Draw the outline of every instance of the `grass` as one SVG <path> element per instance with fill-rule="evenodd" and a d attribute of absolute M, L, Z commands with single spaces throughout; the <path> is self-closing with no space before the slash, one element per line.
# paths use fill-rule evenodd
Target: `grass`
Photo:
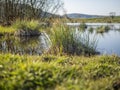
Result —
<path fill-rule="evenodd" d="M 4 35 L 9 34 L 14 35 L 15 32 L 22 29 L 23 30 L 29 30 L 27 31 L 32 30 L 36 30 L 41 31 L 41 27 L 44 25 L 41 26 L 38 20 L 33 20 L 29 21 L 25 20 L 19 21 L 21 20 L 15 20 L 17 21 L 13 22 L 11 26 L 1 26 L 0 24 L 0 35 Z"/>
<path fill-rule="evenodd" d="M 39 21 L 35 20 L 31 20 L 29 21 L 25 20 L 19 21 L 21 20 L 17 20 L 13 23 L 12 27 L 13 27 L 18 30 L 21 29 L 27 29 L 27 28 L 31 30 L 39 30 L 40 28 Z"/>
<path fill-rule="evenodd" d="M 102 33 L 107 32 L 111 29 L 110 28 L 109 26 L 101 26 L 97 28 L 97 33 Z"/>
<path fill-rule="evenodd" d="M 51 52 L 57 54 L 57 53 L 64 54 L 69 54 L 84 55 L 82 54 L 87 55 L 91 55 L 96 53 L 96 50 L 97 40 L 93 39 L 95 40 L 90 39 L 89 35 L 84 34 L 83 36 L 81 33 L 77 33 L 75 30 L 70 28 L 70 27 L 60 24 L 61 25 L 57 25 L 53 26 L 52 30 L 50 31 L 52 32 L 50 36 L 51 36 L 52 46 L 50 50 L 50 54 Z"/>
<path fill-rule="evenodd" d="M 86 31 L 84 30 L 88 27 L 87 26 L 85 23 L 81 23 L 79 27 L 81 31 Z"/>
<path fill-rule="evenodd" d="M 80 22 L 80 23 L 84 22 L 87 23 L 85 22 L 90 23 L 120 23 L 120 16 L 116 16 L 116 18 L 115 16 L 112 20 L 111 17 L 107 17 L 99 18 L 81 18 L 71 19 L 71 21 L 69 19 L 68 23 L 69 22 L 73 21 L 71 22 Z"/>
<path fill-rule="evenodd" d="M 40 56 L 34 56 L 36 55 L 30 56 L 25 54 L 24 56 L 9 54 L 0 54 L 0 90 L 119 90 L 120 88 L 120 57 L 116 56 L 117 55 L 107 56 L 93 56 L 87 57 L 83 56 L 87 53 L 88 54 L 94 54 L 95 52 L 96 40 L 91 41 L 91 40 L 88 35 L 82 35 L 75 32 L 75 30 L 70 29 L 70 27 L 63 25 L 58 24 L 60 25 L 54 25 L 51 30 L 49 35 L 50 35 L 52 43 L 52 45 L 49 52 L 57 55 L 50 54 L 44 54 Z M 33 23 L 34 21 L 29 22 L 27 23 L 23 21 L 21 25 L 21 23 L 17 25 L 16 25 L 18 22 L 12 26 L 8 27 L 2 27 L 1 25 L 1 28 L 5 28 L 6 32 L 14 32 L 16 29 L 25 28 L 24 25 L 33 30 L 37 29 L 38 23 L 39 22 Z M 2 31 L 4 29 L 0 29 L 2 33 Z M 82 55 L 80 56 L 75 56 L 77 55 Z M 19 42 L 15 42 L 16 44 Z M 4 37 L 3 42 L 5 39 Z M 12 30 L 14 31 L 9 31 Z"/>
<path fill-rule="evenodd" d="M 76 56 L 54 56 L 50 55 L 34 56 L 26 56 L 28 55 L 23 56 L 8 54 L 0 54 L 0 90 L 26 90 L 114 90 L 118 90 L 113 88 L 119 87 L 120 75 L 120 57 L 114 56 L 116 55 L 108 56 L 96 56 L 92 57 Z"/>
<path fill-rule="evenodd" d="M 94 29 L 91 27 L 87 30 L 91 33 L 93 33 Z"/>
<path fill-rule="evenodd" d="M 15 29 L 11 26 L 5 27 L 0 25 L 0 35 L 2 35 L 9 34 L 9 35 L 14 33 L 15 31 Z"/>

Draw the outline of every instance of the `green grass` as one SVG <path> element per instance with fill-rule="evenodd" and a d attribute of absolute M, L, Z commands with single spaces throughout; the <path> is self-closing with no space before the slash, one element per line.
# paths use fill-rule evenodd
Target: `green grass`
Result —
<path fill-rule="evenodd" d="M 110 28 L 109 26 L 101 26 L 97 28 L 97 33 L 102 33 L 107 32 L 111 29 Z"/>
<path fill-rule="evenodd" d="M 0 34 L 3 35 L 9 34 L 13 34 L 18 30 L 22 30 L 20 29 L 27 30 L 29 31 L 30 30 L 36 30 L 41 31 L 41 27 L 42 27 L 39 22 L 38 20 L 31 20 L 29 21 L 25 20 L 19 21 L 21 20 L 15 20 L 17 21 L 13 22 L 11 26 L 1 26 L 0 24 Z"/>
<path fill-rule="evenodd" d="M 51 30 L 51 35 L 50 35 L 52 43 L 52 48 L 51 46 L 50 52 L 57 54 L 57 53 L 64 54 L 70 54 L 74 55 L 72 54 L 81 55 L 89 55 L 96 54 L 96 49 L 97 41 L 94 37 L 93 41 L 92 39 L 90 39 L 89 35 L 86 34 L 82 35 L 82 33 L 76 33 L 76 31 L 75 31 L 73 27 L 73 29 L 67 26 L 61 24 L 59 25 L 52 26 L 54 27 Z"/>
<path fill-rule="evenodd" d="M 87 30 L 91 33 L 93 33 L 94 29 L 91 27 Z"/>
<path fill-rule="evenodd" d="M 31 20 L 29 21 L 25 20 L 19 21 L 21 20 L 17 20 L 13 23 L 12 27 L 13 27 L 18 30 L 21 29 L 26 29 L 30 30 L 28 29 L 33 30 L 39 30 L 40 28 L 40 26 L 39 21 L 35 20 Z"/>
<path fill-rule="evenodd" d="M 86 31 L 84 30 L 88 27 L 87 26 L 85 23 L 81 23 L 79 27 L 81 31 Z"/>
<path fill-rule="evenodd" d="M 114 84 L 117 83 L 120 79 L 120 57 L 114 56 L 116 55 L 110 56 L 96 56 L 92 57 L 76 56 L 54 56 L 50 55 L 34 56 L 26 56 L 28 55 L 23 56 L 8 54 L 0 54 L 0 90 L 114 90 L 112 89 L 118 86 Z"/>
<path fill-rule="evenodd" d="M 12 34 L 16 31 L 15 30 L 12 26 L 6 27 L 0 25 L 0 34 L 3 35 L 8 34 Z"/>
<path fill-rule="evenodd" d="M 84 18 L 70 19 L 72 20 L 67 22 L 69 22 L 73 21 L 74 22 L 82 22 L 80 23 L 84 22 L 87 23 L 85 22 L 92 23 L 120 23 L 120 16 L 116 16 L 116 18 L 115 16 L 112 20 L 111 17 L 107 17 L 99 18 L 86 18 L 88 19 Z"/>

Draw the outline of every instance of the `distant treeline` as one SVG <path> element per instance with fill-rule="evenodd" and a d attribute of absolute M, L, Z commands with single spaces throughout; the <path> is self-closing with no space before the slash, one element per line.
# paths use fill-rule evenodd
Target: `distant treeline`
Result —
<path fill-rule="evenodd" d="M 112 19 L 109 15 L 108 17 L 94 18 L 69 18 L 67 22 L 73 22 L 76 23 L 74 22 L 83 23 L 120 23 L 120 16 L 116 16 L 113 18 Z M 64 17 L 62 20 L 64 21 Z"/>

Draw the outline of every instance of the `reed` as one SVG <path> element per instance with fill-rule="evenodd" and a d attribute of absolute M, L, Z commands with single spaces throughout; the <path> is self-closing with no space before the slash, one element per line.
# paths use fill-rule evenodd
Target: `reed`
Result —
<path fill-rule="evenodd" d="M 93 33 L 94 29 L 91 27 L 87 30 L 91 33 Z"/>
<path fill-rule="evenodd" d="M 85 31 L 87 27 L 88 26 L 84 23 L 81 23 L 79 27 L 79 28 L 81 31 Z"/>
<path fill-rule="evenodd" d="M 83 55 L 81 54 L 88 55 L 95 54 L 96 52 L 96 46 L 97 40 L 94 40 L 90 39 L 89 35 L 84 34 L 84 37 L 81 32 L 80 34 L 78 30 L 78 32 L 74 29 L 62 24 L 59 25 L 55 26 L 53 26 L 52 30 L 51 28 L 51 33 L 50 37 L 51 35 L 52 46 L 50 50 L 51 51 L 56 54 L 57 53 L 63 53 L 75 55 Z"/>
<path fill-rule="evenodd" d="M 108 26 L 101 26 L 97 28 L 97 33 L 104 33 L 109 31 L 110 29 L 110 27 Z"/>

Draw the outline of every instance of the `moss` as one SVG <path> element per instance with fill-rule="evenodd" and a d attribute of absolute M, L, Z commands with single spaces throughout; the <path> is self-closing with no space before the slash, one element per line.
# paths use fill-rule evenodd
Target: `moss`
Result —
<path fill-rule="evenodd" d="M 119 60 L 120 62 L 120 57 L 116 56 L 95 56 L 91 57 L 77 56 L 56 56 L 50 55 L 34 56 L 30 56 L 26 55 L 24 56 L 8 54 L 0 54 L 0 89 L 3 90 L 8 90 L 19 89 L 23 90 L 27 89 L 36 90 L 50 90 L 48 89 L 55 90 L 53 89 L 61 90 L 65 89 L 66 90 L 72 90 L 70 89 L 77 90 L 81 90 L 79 89 L 86 90 L 104 90 L 109 89 L 107 90 L 113 89 L 117 87 L 119 90 L 119 87 L 115 85 L 118 84 L 119 81 L 118 80 L 120 76 L 120 67 Z"/>

